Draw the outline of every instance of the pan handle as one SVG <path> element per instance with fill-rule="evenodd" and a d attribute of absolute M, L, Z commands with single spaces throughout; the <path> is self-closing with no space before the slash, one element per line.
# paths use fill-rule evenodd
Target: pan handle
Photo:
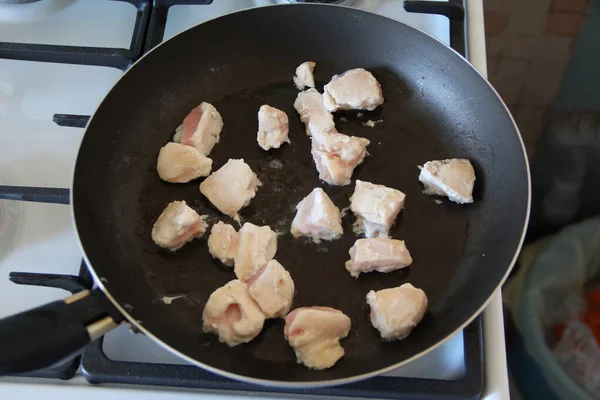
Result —
<path fill-rule="evenodd" d="M 99 289 L 81 291 L 63 300 L 50 303 L 0 320 L 0 375 L 14 374 L 32 371 L 47 367 L 76 354 L 92 341 L 116 327 L 118 323 L 124 319 Z"/>

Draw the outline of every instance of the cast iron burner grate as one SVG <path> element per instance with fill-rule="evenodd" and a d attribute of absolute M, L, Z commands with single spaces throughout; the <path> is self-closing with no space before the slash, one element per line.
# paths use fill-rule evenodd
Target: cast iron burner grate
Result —
<path fill-rule="evenodd" d="M 457 380 L 409 378 L 381 376 L 357 383 L 329 388 L 307 389 L 302 390 L 269 388 L 230 380 L 192 366 L 115 361 L 108 358 L 103 350 L 103 340 L 99 339 L 88 346 L 82 354 L 51 367 L 19 376 L 71 379 L 80 365 L 87 380 L 92 383 L 140 384 L 148 385 L 198 388 L 210 390 L 227 390 L 232 392 L 277 393 L 282 394 L 349 398 L 412 399 L 477 399 L 481 397 L 484 383 L 482 352 L 482 335 L 481 316 L 463 330 L 465 366 L 465 376 Z M 18 60 L 114 67 L 124 71 L 149 50 L 162 41 L 170 6 L 210 4 L 213 0 L 106 0 L 111 1 L 127 1 L 137 8 L 136 20 L 129 49 L 10 43 L 0 42 L 0 58 Z M 445 15 L 450 20 L 450 45 L 463 56 L 467 56 L 465 14 L 463 0 L 446 1 L 404 1 L 404 8 L 409 12 Z M 12 282 L 19 284 L 60 288 L 74 293 L 92 287 L 93 281 L 82 260 L 78 276 L 13 272 L 9 275 Z M 34 187 L 0 186 L 0 199 L 65 204 L 70 202 L 68 189 Z M 55 114 L 52 121 L 61 126 L 84 128 L 91 117 L 85 115 Z"/>
<path fill-rule="evenodd" d="M 83 353 L 81 366 L 84 376 L 92 383 L 111 383 L 198 388 L 208 390 L 224 390 L 240 394 L 251 392 L 258 394 L 283 394 L 301 396 L 320 396 L 342 398 L 394 399 L 413 400 L 434 399 L 438 400 L 479 399 L 483 390 L 481 317 L 479 317 L 463 330 L 465 369 L 465 376 L 457 380 L 428 379 L 381 376 L 351 384 L 326 388 L 300 389 L 266 387 L 236 381 L 216 375 L 193 366 L 115 361 L 108 358 L 103 351 L 101 338 L 94 342 Z"/>

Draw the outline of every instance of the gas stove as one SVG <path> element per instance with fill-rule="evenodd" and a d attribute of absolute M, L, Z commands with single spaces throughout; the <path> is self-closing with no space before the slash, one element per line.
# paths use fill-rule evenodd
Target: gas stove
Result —
<path fill-rule="evenodd" d="M 0 132 L 3 145 L 0 150 L 0 191 L 0 206 L 0 318 L 65 296 L 67 291 L 76 292 L 91 286 L 92 282 L 82 262 L 68 207 L 68 190 L 76 154 L 87 120 L 104 96 L 127 68 L 152 47 L 186 29 L 209 19 L 237 10 L 295 1 L 175 0 L 49 0 L 43 7 L 35 2 L 24 4 L 0 4 Z M 81 356 L 50 368 L 22 376 L 0 378 L 0 389 L 11 398 L 53 396 L 64 398 L 109 395 L 116 399 L 150 398 L 171 392 L 205 398 L 240 395 L 269 396 L 324 396 L 328 398 L 495 398 L 508 396 L 500 298 L 498 293 L 482 315 L 468 327 L 428 354 L 387 374 L 359 383 L 326 389 L 286 390 L 259 387 L 225 379 L 186 364 L 142 335 L 133 334 L 124 325 L 88 346 Z M 429 33 L 468 58 L 485 74 L 485 52 L 481 0 L 451 0 L 447 2 L 411 1 L 335 1 L 339 5 L 359 8 L 389 16 Z"/>

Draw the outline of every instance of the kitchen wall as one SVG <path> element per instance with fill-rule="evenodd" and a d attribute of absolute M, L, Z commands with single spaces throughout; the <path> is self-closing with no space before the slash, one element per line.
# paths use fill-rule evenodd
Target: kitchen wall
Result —
<path fill-rule="evenodd" d="M 600 0 L 591 0 L 586 19 L 570 61 L 564 75 L 557 95 L 549 111 L 550 114 L 540 142 L 536 149 L 536 155 L 531 166 L 533 190 L 532 218 L 530 224 L 530 234 L 536 236 L 545 234 L 565 224 L 600 214 Z"/>
<path fill-rule="evenodd" d="M 589 0 L 484 0 L 489 80 L 496 88 L 510 109 L 521 131 L 530 159 L 535 155 L 551 108 L 555 100 L 589 8 Z"/>
<path fill-rule="evenodd" d="M 570 62 L 565 74 L 558 94 L 555 101 L 554 108 L 561 111 L 576 111 L 587 110 L 600 112 L 600 1 L 596 0 L 590 4 L 586 20 Z"/>

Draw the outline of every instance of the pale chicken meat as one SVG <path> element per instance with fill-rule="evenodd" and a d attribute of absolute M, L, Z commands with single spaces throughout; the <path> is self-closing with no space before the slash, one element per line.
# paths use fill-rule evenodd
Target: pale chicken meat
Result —
<path fill-rule="evenodd" d="M 295 75 L 293 79 L 294 83 L 298 90 L 304 90 L 305 87 L 314 88 L 315 84 L 313 72 L 316 65 L 315 62 L 308 61 L 301 64 L 296 68 Z"/>
<path fill-rule="evenodd" d="M 257 336 L 263 328 L 265 317 L 259 306 L 250 295 L 246 284 L 238 280 L 232 280 L 223 286 L 215 290 L 210 296 L 203 310 L 203 328 L 204 332 L 217 334 L 220 341 L 232 346 L 236 346 L 240 344 L 249 342 Z"/>
<path fill-rule="evenodd" d="M 185 118 L 181 126 L 176 129 L 176 133 L 174 137 L 175 142 L 179 136 L 181 144 L 194 147 L 202 154 L 208 156 L 216 143 L 218 143 L 223 125 L 222 117 L 213 105 L 209 103 L 204 102 L 192 110 Z"/>
<path fill-rule="evenodd" d="M 230 159 L 227 163 L 204 180 L 200 185 L 200 192 L 220 211 L 224 214 L 235 218 L 240 209 L 248 205 L 255 196 L 257 190 L 261 183 L 256 175 L 244 161 L 243 159 Z"/>
<path fill-rule="evenodd" d="M 332 367 L 344 355 L 344 351 L 339 341 L 347 336 L 351 327 L 351 319 L 340 311 L 329 307 L 300 307 L 289 313 L 285 320 L 284 335 L 286 339 L 295 352 L 298 362 L 312 369 L 321 370 Z"/>
<path fill-rule="evenodd" d="M 323 240 L 331 240 L 339 238 L 343 233 L 340 211 L 325 192 L 320 188 L 315 188 L 311 193 L 298 203 L 296 207 L 297 211 L 291 226 L 291 232 L 294 237 L 305 236 L 311 238 L 316 242 Z"/>
<path fill-rule="evenodd" d="M 370 238 L 366 239 L 358 239 L 349 251 L 351 259 L 345 263 L 346 268 L 355 279 L 362 273 L 376 271 L 386 273 L 407 267 L 412 264 L 412 258 L 404 242 L 405 241 L 386 238 Z"/>
<path fill-rule="evenodd" d="M 187 205 L 185 201 L 174 201 L 167 206 L 153 225 L 152 234 L 152 238 L 158 246 L 174 251 L 178 250 L 188 242 L 198 237 L 203 236 L 207 228 L 205 220 L 206 216 L 201 216 L 194 210 Z"/>
<path fill-rule="evenodd" d="M 234 272 L 239 280 L 246 282 L 259 272 L 258 271 L 274 258 L 277 248 L 277 234 L 268 226 L 259 226 L 249 223 L 245 223 L 240 230 L 237 250 L 234 257 Z"/>
<path fill-rule="evenodd" d="M 213 258 L 219 259 L 225 266 L 233 266 L 234 258 L 237 251 L 239 240 L 239 234 L 232 225 L 226 224 L 220 221 L 218 223 L 212 226 L 210 235 L 208 239 L 208 246 L 209 252 Z"/>
<path fill-rule="evenodd" d="M 469 160 L 465 159 L 447 159 L 426 162 L 421 168 L 419 179 L 424 185 L 426 193 L 435 195 L 446 196 L 452 201 L 461 204 L 474 202 L 472 194 L 474 185 L 476 179 L 473 167 Z"/>
<path fill-rule="evenodd" d="M 248 282 L 250 296 L 255 300 L 267 318 L 275 318 L 284 317 L 290 310 L 294 296 L 295 288 L 292 278 L 288 271 L 276 260 L 271 260 L 253 277 Z"/>
<path fill-rule="evenodd" d="M 294 103 L 294 107 L 298 113 L 302 122 L 306 125 L 306 132 L 309 136 L 321 133 L 335 132 L 335 126 L 333 116 L 325 107 L 323 103 L 323 96 L 315 89 L 309 89 L 299 93 Z"/>
<path fill-rule="evenodd" d="M 384 102 L 381 86 L 374 76 L 368 71 L 361 68 L 349 70 L 339 75 L 335 75 L 328 84 L 324 86 L 323 100 L 325 108 L 331 112 L 339 110 L 373 110 L 379 106 Z"/>
<path fill-rule="evenodd" d="M 408 282 L 398 287 L 376 291 L 369 291 L 366 297 L 368 305 L 370 306 L 370 318 L 373 326 L 380 332 L 381 336 L 384 340 L 398 340 L 406 338 L 417 324 L 421 321 L 426 311 L 428 303 L 427 297 L 423 290 L 416 288 Z"/>
<path fill-rule="evenodd" d="M 182 145 L 182 144 L 171 142 L 161 148 L 158 156 L 157 167 L 157 172 L 162 180 L 173 183 L 186 183 L 192 180 L 210 175 L 212 167 L 212 160 L 199 152 L 194 147 Z"/>
<path fill-rule="evenodd" d="M 279 148 L 284 143 L 291 143 L 288 135 L 289 131 L 289 123 L 287 115 L 282 111 L 276 108 L 266 105 L 260 107 L 258 114 L 258 127 L 257 140 L 260 147 L 265 150 L 268 150 L 272 148 Z"/>
<path fill-rule="evenodd" d="M 403 206 L 406 198 L 405 194 L 399 190 L 368 182 L 357 180 L 354 192 L 350 199 L 351 204 L 350 206 L 351 210 L 356 216 L 355 230 L 359 233 L 363 233 L 367 238 L 380 237 L 387 237 L 390 229 Z"/>
<path fill-rule="evenodd" d="M 351 136 L 335 132 L 331 132 L 324 134 L 317 134 L 312 136 L 311 153 L 320 179 L 332 185 L 346 185 L 350 184 L 352 175 L 355 168 L 362 163 L 367 153 L 366 149 L 370 142 L 367 138 Z"/>

